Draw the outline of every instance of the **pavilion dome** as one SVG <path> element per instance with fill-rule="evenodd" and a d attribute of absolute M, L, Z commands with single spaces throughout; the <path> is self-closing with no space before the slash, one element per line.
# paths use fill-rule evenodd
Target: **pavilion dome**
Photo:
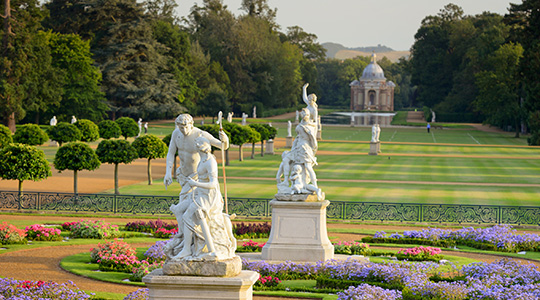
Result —
<path fill-rule="evenodd" d="M 370 63 L 363 71 L 362 77 L 359 79 L 362 81 L 385 81 L 386 79 L 384 75 L 384 72 L 381 67 L 377 64 L 376 59 L 376 55 L 374 52 L 371 57 L 371 61 Z"/>

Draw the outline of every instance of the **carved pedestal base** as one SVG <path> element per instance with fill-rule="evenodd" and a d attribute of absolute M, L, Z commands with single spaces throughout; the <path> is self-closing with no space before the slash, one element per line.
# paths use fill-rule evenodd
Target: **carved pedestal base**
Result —
<path fill-rule="evenodd" d="M 272 140 L 268 140 L 266 145 L 265 152 L 263 153 L 268 154 L 269 154 L 273 155 L 274 153 L 274 141 Z"/>
<path fill-rule="evenodd" d="M 188 261 L 184 260 L 174 261 L 167 261 L 163 266 L 162 271 L 164 275 L 185 276 L 183 275 L 194 276 L 226 277 L 232 277 L 238 275 L 241 271 L 243 265 L 239 256 L 234 257 L 226 260 L 210 261 Z"/>
<path fill-rule="evenodd" d="M 369 155 L 378 155 L 378 153 L 381 153 L 380 148 L 380 142 L 370 142 L 370 148 Z"/>
<path fill-rule="evenodd" d="M 286 139 L 286 146 L 284 147 L 288 148 L 292 148 L 293 141 L 293 137 L 291 136 L 287 136 Z"/>
<path fill-rule="evenodd" d="M 272 227 L 269 239 L 265 246 L 263 247 L 261 257 L 264 260 L 276 261 L 313 262 L 322 261 L 334 258 L 334 247 L 328 239 L 326 224 L 326 208 L 330 203 L 329 201 L 307 202 L 279 201 L 274 199 L 269 203 L 272 207 Z"/>
<path fill-rule="evenodd" d="M 153 271 L 142 279 L 148 288 L 150 300 L 192 299 L 211 300 L 219 299 L 236 300 L 251 300 L 253 292 L 253 284 L 257 281 L 259 274 L 253 271 L 242 271 L 238 276 L 232 277 L 209 277 L 187 276 L 171 276 L 163 275 L 161 268 Z"/>

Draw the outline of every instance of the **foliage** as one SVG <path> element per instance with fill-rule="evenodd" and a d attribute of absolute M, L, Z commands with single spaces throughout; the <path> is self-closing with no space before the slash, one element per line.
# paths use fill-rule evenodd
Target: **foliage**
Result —
<path fill-rule="evenodd" d="M 157 241 L 155 244 L 150 247 L 149 248 L 144 254 L 145 258 L 146 261 L 150 263 L 157 262 L 161 262 L 165 261 L 166 257 L 164 250 L 165 245 L 170 241 Z"/>
<path fill-rule="evenodd" d="M 41 145 L 46 142 L 49 138 L 45 131 L 41 129 L 38 125 L 32 124 L 25 124 L 18 128 L 13 137 L 13 142 L 18 143 L 25 144 L 34 146 Z"/>
<path fill-rule="evenodd" d="M 396 257 L 398 260 L 417 261 L 433 261 L 438 262 L 442 259 L 442 255 L 439 255 L 441 251 L 441 248 L 437 248 L 418 246 L 420 247 L 401 249 L 397 252 Z"/>
<path fill-rule="evenodd" d="M 132 145 L 138 153 L 139 158 L 148 158 L 147 168 L 148 178 L 148 183 L 152 184 L 151 167 L 150 160 L 158 158 L 162 158 L 166 156 L 168 151 L 168 146 L 160 139 L 157 136 L 150 134 L 139 137 L 134 141 Z"/>
<path fill-rule="evenodd" d="M 65 122 L 60 122 L 54 126 L 50 126 L 48 129 L 48 134 L 51 140 L 57 141 L 61 147 L 63 143 L 72 142 L 76 141 L 81 140 L 82 135 L 80 130 L 73 124 Z"/>
<path fill-rule="evenodd" d="M 145 289 L 139 289 L 126 295 L 127 296 L 122 299 L 124 300 L 147 300 L 149 296 L 148 293 L 149 293 L 149 289 L 147 288 L 143 288 Z"/>
<path fill-rule="evenodd" d="M 98 128 L 99 126 L 99 136 L 104 139 L 118 138 L 122 135 L 122 131 L 119 125 L 115 122 L 111 120 L 104 120 L 99 123 Z"/>
<path fill-rule="evenodd" d="M 254 286 L 258 288 L 271 287 L 275 287 L 281 283 L 281 281 L 278 277 L 266 276 L 262 276 L 260 275 L 258 279 L 255 283 Z"/>
<path fill-rule="evenodd" d="M 156 230 L 160 228 L 168 229 L 173 229 L 177 227 L 177 225 L 172 223 L 168 223 L 160 219 L 156 219 L 158 220 L 151 220 L 147 222 L 142 220 L 131 222 L 126 223 L 125 228 L 126 231 L 130 231 L 143 232 L 152 233 L 156 231 Z"/>
<path fill-rule="evenodd" d="M 96 152 L 100 160 L 105 163 L 115 164 L 126 163 L 130 163 L 139 156 L 136 150 L 128 141 L 122 140 L 102 140 L 98 146 Z"/>
<path fill-rule="evenodd" d="M 61 225 L 62 229 L 63 230 L 67 231 L 71 231 L 71 226 L 76 224 L 79 223 L 75 221 L 73 222 L 65 222 Z"/>
<path fill-rule="evenodd" d="M 81 134 L 81 138 L 80 140 L 84 142 L 92 142 L 98 140 L 100 136 L 99 135 L 99 129 L 97 125 L 93 122 L 91 120 L 83 119 L 79 119 L 75 124 L 76 127 L 80 130 Z"/>
<path fill-rule="evenodd" d="M 132 268 L 132 273 L 130 277 L 130 281 L 139 282 L 141 282 L 143 277 L 147 275 L 151 272 L 156 269 L 162 268 L 164 264 L 164 260 L 162 261 L 158 261 L 151 263 L 145 260 L 142 260 L 139 265 Z M 141 296 L 138 297 L 142 297 L 140 299 L 148 299 Z M 127 298 L 130 299 L 138 299 L 140 298 Z M 124 298 L 125 299 L 128 297 Z"/>
<path fill-rule="evenodd" d="M 2 222 L 0 225 L 0 244 L 6 245 L 7 244 L 26 244 L 26 238 L 25 240 L 26 235 L 25 231 L 17 228 L 17 227 L 6 222 Z"/>
<path fill-rule="evenodd" d="M 243 223 L 237 223 L 233 225 L 233 233 L 237 239 L 253 239 L 266 238 L 269 236 L 271 229 L 271 224 L 267 222 L 263 223 L 250 223 L 246 224 L 242 222 Z"/>
<path fill-rule="evenodd" d="M 37 241 L 58 241 L 62 240 L 61 230 L 55 228 L 51 228 L 45 227 L 39 224 L 34 224 L 25 228 L 25 232 L 28 240 Z"/>
<path fill-rule="evenodd" d="M 99 239 L 114 238 L 120 234 L 117 225 L 112 225 L 101 220 L 81 220 L 74 224 L 70 226 L 71 232 L 70 236 L 73 238 L 86 238 Z"/>
<path fill-rule="evenodd" d="M 263 250 L 262 249 L 266 243 L 259 243 L 255 242 L 250 239 L 248 242 L 243 242 L 241 246 L 237 248 L 236 252 L 260 252 Z"/>
<path fill-rule="evenodd" d="M 368 244 L 355 242 L 354 241 L 350 242 L 345 242 L 339 241 L 341 242 L 333 243 L 334 247 L 334 254 L 356 255 L 370 256 L 373 253 Z"/>
<path fill-rule="evenodd" d="M 401 291 L 390 290 L 379 287 L 366 284 L 361 284 L 357 286 L 351 286 L 342 292 L 338 293 L 338 300 L 359 300 L 378 299 L 393 300 L 402 299 L 402 295 Z"/>
<path fill-rule="evenodd" d="M 74 283 L 70 281 L 61 284 L 50 281 L 45 282 L 41 281 L 34 281 L 18 280 L 11 278 L 0 278 L 0 298 L 8 300 L 9 299 L 15 300 L 16 299 L 49 299 L 53 300 L 57 299 L 72 300 L 90 299 L 92 296 L 87 294 L 83 291 L 78 289 Z"/>
<path fill-rule="evenodd" d="M 13 139 L 12 134 L 8 127 L 4 126 L 5 125 L 0 124 L 0 148 L 1 148 L 13 142 Z"/>
<path fill-rule="evenodd" d="M 277 129 L 275 127 L 271 126 L 268 124 L 262 124 L 262 126 L 266 128 L 268 131 L 268 139 L 274 139 L 277 134 Z"/>
<path fill-rule="evenodd" d="M 80 142 L 72 142 L 74 143 L 69 143 L 59 148 L 55 155 L 54 161 L 53 163 L 56 169 L 60 171 L 67 170 L 79 171 L 82 170 L 94 170 L 100 167 L 101 164 L 95 151 L 87 144 Z"/>
<path fill-rule="evenodd" d="M 44 155 L 44 152 L 32 146 L 20 144 L 10 144 L 0 149 L 0 178 L 19 181 L 19 192 L 22 192 L 22 182 L 26 180 L 38 181 L 51 176 L 51 169 Z"/>
<path fill-rule="evenodd" d="M 268 140 L 270 135 L 270 133 L 267 127 L 263 126 L 263 124 L 253 123 L 255 124 L 249 124 L 250 127 L 257 131 L 260 135 L 260 140 L 263 141 Z"/>
<path fill-rule="evenodd" d="M 99 264 L 99 269 L 102 271 L 114 271 L 130 273 L 134 267 L 137 267 L 140 263 L 135 255 L 136 251 L 127 243 L 117 239 L 112 240 L 114 241 L 109 241 L 104 244 L 98 244 L 98 247 L 90 249 L 91 262 Z"/>
<path fill-rule="evenodd" d="M 133 137 L 138 135 L 139 131 L 139 129 L 138 125 L 136 121 L 129 117 L 121 117 L 115 121 L 119 126 L 121 130 L 121 135 L 126 139 L 129 137 Z"/>

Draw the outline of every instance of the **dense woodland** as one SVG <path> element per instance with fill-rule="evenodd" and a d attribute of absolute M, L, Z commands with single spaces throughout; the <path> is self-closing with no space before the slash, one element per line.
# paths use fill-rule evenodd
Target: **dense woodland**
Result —
<path fill-rule="evenodd" d="M 277 9 L 270 7 L 267 0 L 243 0 L 241 13 L 235 15 L 219 0 L 204 0 L 202 4 L 193 6 L 190 15 L 181 19 L 175 14 L 176 2 L 171 0 L 52 0 L 42 4 L 37 0 L 2 0 L 0 7 L 2 14 L 0 76 L 0 119 L 13 130 L 15 123 L 46 123 L 55 114 L 60 121 L 68 121 L 72 115 L 95 122 L 127 116 L 146 120 L 172 118 L 182 111 L 197 115 L 214 116 L 219 111 L 250 112 L 255 105 L 260 116 L 296 109 L 301 102 L 301 86 L 306 82 L 310 83 L 310 92 L 317 93 L 319 105 L 348 109 L 350 96 L 349 82 L 359 78 L 369 59 L 362 57 L 342 61 L 326 58 L 324 49 L 317 41 L 317 36 L 296 26 L 283 29 L 276 22 Z M 487 12 L 476 16 L 465 15 L 461 8 L 450 3 L 434 16 L 426 16 L 416 34 L 409 59 L 393 63 L 384 57 L 380 62 L 387 78 L 395 83 L 395 109 L 426 107 L 435 110 L 438 122 L 485 122 L 518 132 L 523 129 L 532 132 L 531 143 L 539 144 L 540 116 L 540 55 L 540 0 L 525 0 L 520 4 L 509 4 L 509 12 L 504 16 Z"/>

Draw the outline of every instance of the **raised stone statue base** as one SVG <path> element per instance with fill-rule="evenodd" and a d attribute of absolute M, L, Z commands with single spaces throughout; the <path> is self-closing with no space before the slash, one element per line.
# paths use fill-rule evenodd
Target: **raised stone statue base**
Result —
<path fill-rule="evenodd" d="M 378 155 L 378 153 L 381 153 L 380 148 L 380 142 L 370 142 L 370 148 L 369 155 Z"/>
<path fill-rule="evenodd" d="M 317 194 L 314 192 L 310 194 L 306 193 L 298 194 L 283 193 L 279 193 L 275 195 L 275 199 L 279 201 L 295 201 L 310 202 L 314 202 L 321 201 L 325 200 L 325 193 L 321 193 L 321 198 L 319 198 Z"/>
<path fill-rule="evenodd" d="M 242 269 L 242 263 L 239 256 L 235 256 L 229 259 L 216 261 L 188 261 L 184 260 L 174 261 L 167 261 L 163 266 L 163 275 L 178 275 L 182 276 L 186 275 L 191 276 L 201 276 L 224 277 L 232 277 L 238 275 Z"/>
<path fill-rule="evenodd" d="M 313 202 L 279 201 L 275 199 L 270 202 L 272 209 L 272 227 L 268 241 L 262 250 L 261 258 L 264 260 L 275 261 L 313 262 L 322 261 L 334 258 L 334 247 L 328 238 L 326 224 L 326 208 L 330 203 L 328 200 Z"/>
<path fill-rule="evenodd" d="M 238 275 L 234 277 L 210 277 L 188 276 L 168 276 L 163 274 L 162 269 L 156 269 L 142 279 L 148 288 L 149 299 L 153 300 L 172 299 L 189 299 L 212 300 L 218 299 L 237 300 L 251 300 L 253 293 L 253 285 L 259 277 L 259 273 L 252 271 L 243 271 Z"/>
<path fill-rule="evenodd" d="M 271 138 L 269 141 L 268 139 L 266 146 L 264 154 L 265 152 L 265 154 L 269 154 L 273 155 L 274 153 L 274 142 Z"/>
<path fill-rule="evenodd" d="M 286 146 L 284 147 L 288 148 L 292 148 L 293 141 L 293 137 L 291 136 L 287 136 L 286 139 Z"/>

